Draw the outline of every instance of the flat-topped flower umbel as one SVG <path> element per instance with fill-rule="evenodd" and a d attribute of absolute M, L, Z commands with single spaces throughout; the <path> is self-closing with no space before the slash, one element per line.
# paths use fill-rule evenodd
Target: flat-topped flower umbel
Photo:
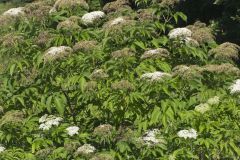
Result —
<path fill-rule="evenodd" d="M 61 117 L 57 117 L 53 115 L 48 115 L 46 114 L 39 119 L 39 123 L 41 123 L 39 127 L 39 129 L 46 130 L 48 130 L 54 126 L 58 126 L 63 119 Z"/>
<path fill-rule="evenodd" d="M 186 28 L 176 28 L 172 30 L 171 30 L 168 35 L 170 39 L 178 38 L 182 39 L 186 39 L 187 37 L 191 37 L 192 33 L 192 31 Z"/>
<path fill-rule="evenodd" d="M 66 130 L 68 134 L 68 135 L 72 136 L 76 134 L 78 134 L 79 128 L 80 127 L 75 126 L 71 126 L 67 128 L 66 129 Z"/>
<path fill-rule="evenodd" d="M 86 155 L 93 154 L 96 150 L 96 148 L 90 144 L 85 144 L 83 145 L 77 149 L 78 150 L 74 153 L 77 155 Z"/>
<path fill-rule="evenodd" d="M 6 150 L 7 149 L 0 144 L 0 153 Z"/>
<path fill-rule="evenodd" d="M 158 129 L 155 129 L 147 131 L 145 136 L 142 137 L 142 140 L 148 145 L 158 144 L 160 141 L 157 137 L 157 134 L 159 134 L 159 130 Z"/>
<path fill-rule="evenodd" d="M 202 113 L 202 114 L 210 110 L 210 105 L 207 103 L 202 103 L 200 104 L 195 107 L 195 111 Z"/>
<path fill-rule="evenodd" d="M 64 46 L 60 46 L 58 47 L 52 47 L 47 50 L 44 55 L 44 61 L 49 61 L 57 59 L 62 58 L 69 55 L 73 52 L 73 49 L 70 47 Z"/>
<path fill-rule="evenodd" d="M 141 57 L 141 59 L 156 58 L 165 58 L 169 56 L 170 54 L 168 50 L 163 48 L 159 48 L 155 49 L 152 49 L 144 52 L 144 53 Z"/>
<path fill-rule="evenodd" d="M 100 11 L 92 11 L 94 12 L 87 13 L 82 16 L 82 20 L 83 24 L 87 25 L 91 25 L 95 23 L 97 21 L 105 17 L 106 16 L 104 12 Z"/>
<path fill-rule="evenodd" d="M 4 16 L 9 16 L 16 17 L 21 16 L 25 14 L 24 9 L 26 8 L 22 7 L 17 7 L 19 8 L 13 8 L 8 10 L 3 13 Z"/>
<path fill-rule="evenodd" d="M 164 78 L 171 77 L 171 74 L 158 71 L 151 73 L 146 73 L 141 76 L 141 79 L 146 79 L 151 81 L 155 81 L 162 80 Z"/>
<path fill-rule="evenodd" d="M 240 93 L 240 79 L 237 79 L 234 84 L 233 84 L 229 87 L 230 91 L 231 94 Z"/>
<path fill-rule="evenodd" d="M 185 139 L 189 138 L 190 139 L 196 139 L 198 135 L 197 136 L 197 131 L 194 129 L 191 129 L 187 130 L 180 130 L 177 134 L 178 136 Z"/>

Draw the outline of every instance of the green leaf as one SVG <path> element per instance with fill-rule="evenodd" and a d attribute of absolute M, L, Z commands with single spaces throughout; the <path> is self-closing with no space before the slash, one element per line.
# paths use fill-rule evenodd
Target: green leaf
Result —
<path fill-rule="evenodd" d="M 173 16 L 176 23 L 178 23 L 178 16 L 179 15 L 175 14 Z"/>
<path fill-rule="evenodd" d="M 33 143 L 32 146 L 32 153 L 35 153 L 36 147 L 36 143 Z"/>
<path fill-rule="evenodd" d="M 239 157 L 240 155 L 240 148 L 237 147 L 234 142 L 231 141 L 229 144 L 237 154 Z"/>
<path fill-rule="evenodd" d="M 16 64 L 13 64 L 10 68 L 10 75 L 12 76 L 14 71 L 16 67 Z"/>
<path fill-rule="evenodd" d="M 170 40 L 165 36 L 163 36 L 159 38 L 159 43 L 165 46 L 168 42 Z"/>
<path fill-rule="evenodd" d="M 25 106 L 24 99 L 21 97 L 17 97 L 18 101 L 24 106 Z"/>
<path fill-rule="evenodd" d="M 46 107 L 49 113 L 51 113 L 51 108 L 52 100 L 52 96 L 49 96 L 47 99 L 46 103 Z"/>
<path fill-rule="evenodd" d="M 60 97 L 54 97 L 54 102 L 56 106 L 56 108 L 59 113 L 59 114 L 63 115 L 65 110 L 65 105 L 63 101 Z"/>
<path fill-rule="evenodd" d="M 214 4 L 218 4 L 217 5 L 222 3 L 224 0 L 215 0 Z"/>
<path fill-rule="evenodd" d="M 152 113 L 151 117 L 150 124 L 156 124 L 158 121 L 161 114 L 160 108 L 159 107 L 155 107 Z"/>
<path fill-rule="evenodd" d="M 176 23 L 178 23 L 178 18 L 180 17 L 182 20 L 186 22 L 187 20 L 187 16 L 181 12 L 176 12 L 173 16 Z"/>
<path fill-rule="evenodd" d="M 27 137 L 27 141 L 30 145 L 32 142 L 32 138 L 31 137 Z"/>
<path fill-rule="evenodd" d="M 152 41 L 151 41 L 153 45 L 157 48 L 159 47 L 159 40 L 155 38 L 154 37 Z"/>
<path fill-rule="evenodd" d="M 80 87 L 82 92 L 84 92 L 84 88 L 86 83 L 86 81 L 84 77 L 81 77 L 80 80 Z"/>
<path fill-rule="evenodd" d="M 141 41 L 137 41 L 133 43 L 135 44 L 141 48 L 145 50 L 146 48 L 145 44 Z"/>
<path fill-rule="evenodd" d="M 181 12 L 177 12 L 179 17 L 181 17 L 182 20 L 186 22 L 187 22 L 187 16 Z"/>
<path fill-rule="evenodd" d="M 172 108 L 170 107 L 169 107 L 166 112 L 166 115 L 172 120 L 174 120 L 174 112 Z"/>
<path fill-rule="evenodd" d="M 123 153 L 127 151 L 131 151 L 131 149 L 127 143 L 125 142 L 118 142 L 117 145 L 118 148 L 121 153 Z"/>

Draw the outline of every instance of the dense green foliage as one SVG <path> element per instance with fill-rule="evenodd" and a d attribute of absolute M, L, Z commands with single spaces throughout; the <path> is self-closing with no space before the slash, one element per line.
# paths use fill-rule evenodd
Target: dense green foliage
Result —
<path fill-rule="evenodd" d="M 53 0 L 43 0 L 26 4 L 20 15 L 0 15 L 0 86 L 0 159 L 9 160 L 17 159 L 24 160 L 72 160 L 89 159 L 93 160 L 130 159 L 152 160 L 157 159 L 165 160 L 212 159 L 216 160 L 221 159 L 238 160 L 240 156 L 240 105 L 239 101 L 240 83 L 234 82 L 240 77 L 239 60 L 240 45 L 227 42 L 219 45 L 215 42 L 216 27 L 212 25 L 207 25 L 199 21 L 174 31 L 180 25 L 188 25 L 187 16 L 178 10 L 179 1 L 169 0 L 158 1 L 140 0 L 130 1 L 126 0 L 108 1 L 88 0 L 60 0 L 58 4 Z M 85 14 L 97 10 L 105 11 L 105 16 L 99 16 L 93 23 L 84 19 Z M 68 133 L 72 126 L 80 128 L 74 134 Z M 189 130 L 190 133 L 182 135 L 182 130 Z M 62 46 L 61 53 L 57 51 L 57 46 Z M 221 0 L 215 3 L 222 4 Z"/>

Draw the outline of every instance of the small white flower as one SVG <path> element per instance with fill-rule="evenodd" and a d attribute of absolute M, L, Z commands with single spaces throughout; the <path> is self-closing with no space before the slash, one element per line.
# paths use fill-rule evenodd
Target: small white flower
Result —
<path fill-rule="evenodd" d="M 159 49 L 154 49 L 144 52 L 147 54 L 152 54 L 150 55 L 154 54 L 158 54 L 159 53 Z"/>
<path fill-rule="evenodd" d="M 50 119 L 46 121 L 45 124 L 51 126 L 58 126 L 59 125 L 59 121 L 55 119 Z"/>
<path fill-rule="evenodd" d="M 197 131 L 194 129 L 190 129 L 188 130 L 180 130 L 177 134 L 178 136 L 185 139 L 189 138 L 192 139 L 190 138 L 196 139 L 198 135 L 197 136 Z"/>
<path fill-rule="evenodd" d="M 199 43 L 195 40 L 189 37 L 187 37 L 183 40 L 185 40 L 185 44 L 192 46 L 196 46 L 195 47 L 199 46 Z"/>
<path fill-rule="evenodd" d="M 39 119 L 39 123 L 41 123 L 45 122 L 48 116 L 48 114 L 46 114 Z"/>
<path fill-rule="evenodd" d="M 161 80 L 166 77 L 171 77 L 171 74 L 158 71 L 151 73 L 146 73 L 141 76 L 142 79 L 148 79 L 152 81 L 156 81 Z"/>
<path fill-rule="evenodd" d="M 229 87 L 230 91 L 231 94 L 240 93 L 240 79 L 237 79 L 234 84 L 233 84 Z"/>
<path fill-rule="evenodd" d="M 97 69 L 93 71 L 93 73 L 89 76 L 93 79 L 103 79 L 108 77 L 108 74 L 106 73 L 105 72 L 103 69 Z"/>
<path fill-rule="evenodd" d="M 0 144 L 0 153 L 6 150 L 7 149 Z"/>
<path fill-rule="evenodd" d="M 110 24 L 110 26 L 112 26 L 120 24 L 125 22 L 125 19 L 122 17 L 117 17 L 119 18 L 115 18 Z"/>
<path fill-rule="evenodd" d="M 46 123 L 47 124 L 54 126 L 58 126 L 63 119 L 60 117 L 55 117 L 53 118 L 48 120 Z"/>
<path fill-rule="evenodd" d="M 93 146 L 89 144 L 86 144 L 82 145 L 82 146 L 78 148 L 76 152 L 78 153 L 76 154 L 82 154 L 86 155 L 94 153 L 96 150 L 97 149 Z"/>
<path fill-rule="evenodd" d="M 211 109 L 209 104 L 207 103 L 204 103 L 200 104 L 195 107 L 195 111 L 202 113 L 202 114 L 210 110 Z"/>
<path fill-rule="evenodd" d="M 105 13 L 101 11 L 92 11 L 94 12 L 87 13 L 82 16 L 82 22 L 86 25 L 90 25 L 99 20 L 100 20 L 100 19 L 105 17 Z"/>
<path fill-rule="evenodd" d="M 156 49 L 152 49 L 144 52 L 144 53 L 141 57 L 141 59 L 144 59 L 154 57 L 152 58 L 157 57 L 167 57 L 169 54 L 168 50 L 167 50 L 163 48 L 158 48 Z"/>
<path fill-rule="evenodd" d="M 49 130 L 52 126 L 48 124 L 42 123 L 41 125 L 40 123 L 39 129 L 41 129 L 45 131 L 45 130 Z"/>
<path fill-rule="evenodd" d="M 148 131 L 144 137 L 142 137 L 142 140 L 148 145 L 156 144 L 160 143 L 160 140 L 156 137 L 158 133 L 159 135 L 159 130 L 158 129 L 154 129 L 149 131 Z"/>
<path fill-rule="evenodd" d="M 183 70 L 183 72 L 190 70 L 191 68 L 187 66 L 183 65 L 182 67 L 181 65 L 181 69 Z"/>
<path fill-rule="evenodd" d="M 76 134 L 78 134 L 79 128 L 80 127 L 75 126 L 71 126 L 66 129 L 68 133 L 68 135 L 72 136 Z"/>
<path fill-rule="evenodd" d="M 213 98 L 208 99 L 207 103 L 210 105 L 212 105 L 219 104 L 220 98 L 218 96 L 214 96 Z"/>
<path fill-rule="evenodd" d="M 56 117 L 52 115 L 46 115 L 46 114 L 39 119 L 39 123 L 41 123 L 39 127 L 39 129 L 45 130 L 49 130 L 52 126 L 58 126 L 63 119 L 60 117 Z"/>
<path fill-rule="evenodd" d="M 72 49 L 69 47 L 64 46 L 61 46 L 57 47 L 51 47 L 46 54 L 50 56 L 54 56 L 66 51 L 68 49 Z"/>
<path fill-rule="evenodd" d="M 47 50 L 44 55 L 44 58 L 45 60 L 54 59 L 58 58 L 63 57 L 72 53 L 73 51 L 71 47 L 64 46 L 60 46 L 58 47 L 52 47 Z"/>
<path fill-rule="evenodd" d="M 178 38 L 185 39 L 188 37 L 191 37 L 192 33 L 191 30 L 190 30 L 186 28 L 176 28 L 172 30 L 171 30 L 168 35 L 170 39 Z"/>
<path fill-rule="evenodd" d="M 11 16 L 16 17 L 21 16 L 25 14 L 24 9 L 24 7 L 19 7 L 17 8 L 12 8 L 8 10 L 3 13 L 4 16 Z"/>

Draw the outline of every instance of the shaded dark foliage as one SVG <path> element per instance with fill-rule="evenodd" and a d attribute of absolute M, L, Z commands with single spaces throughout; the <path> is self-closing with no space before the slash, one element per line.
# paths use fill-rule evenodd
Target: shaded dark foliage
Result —
<path fill-rule="evenodd" d="M 180 4 L 179 9 L 187 15 L 188 19 L 188 23 L 191 24 L 197 20 L 204 22 L 209 24 L 212 20 L 217 25 L 218 29 L 217 41 L 221 42 L 225 41 L 229 41 L 234 42 L 240 44 L 240 30 L 239 32 L 240 24 L 239 15 L 240 15 L 239 11 L 240 5 L 240 1 L 238 0 L 214 1 L 216 0 L 186 0 Z"/>

